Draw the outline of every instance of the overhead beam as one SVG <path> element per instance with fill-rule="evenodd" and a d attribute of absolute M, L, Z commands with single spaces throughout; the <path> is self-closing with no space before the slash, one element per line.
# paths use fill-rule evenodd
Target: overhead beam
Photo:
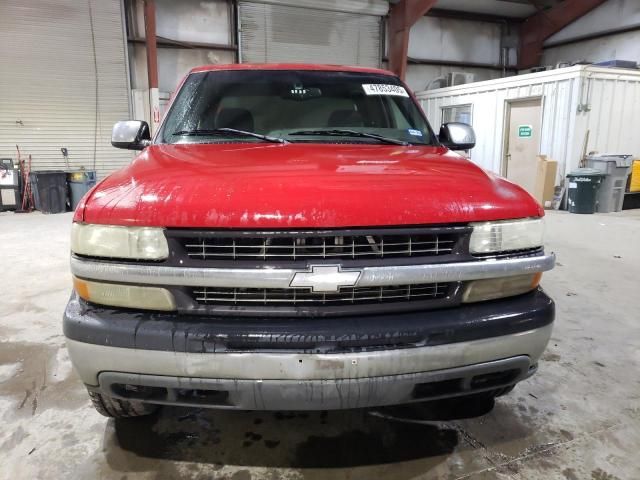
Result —
<path fill-rule="evenodd" d="M 553 7 L 540 11 L 529 17 L 522 23 L 520 31 L 520 46 L 518 58 L 518 69 L 524 69 L 531 68 L 539 65 L 542 56 L 544 41 L 554 34 L 574 21 L 605 2 L 607 0 L 566 0 Z"/>
<path fill-rule="evenodd" d="M 175 40 L 159 36 L 156 36 L 156 41 L 157 47 L 161 47 L 183 49 L 205 49 L 212 50 L 237 51 L 238 49 L 237 45 L 229 44 L 207 43 L 200 42 L 182 41 Z M 141 37 L 133 37 L 131 36 L 126 40 L 131 43 L 142 44 L 146 44 L 146 39 Z"/>
<path fill-rule="evenodd" d="M 499 15 L 485 14 L 461 11 L 459 10 L 452 10 L 437 8 L 432 8 L 426 15 L 431 17 L 452 19 L 457 20 L 463 20 L 477 22 L 484 22 L 504 24 L 511 23 L 518 24 L 524 21 L 524 18 L 503 16 Z"/>
<path fill-rule="evenodd" d="M 447 66 L 465 68 L 480 68 L 501 71 L 505 70 L 504 65 L 482 62 L 474 62 L 450 60 L 430 59 L 407 57 L 407 64 L 419 65 L 442 66 Z M 511 71 L 517 71 L 516 67 L 512 66 L 510 67 L 506 67 L 506 70 Z M 383 57 L 383 61 L 388 61 L 388 57 Z"/>
<path fill-rule="evenodd" d="M 503 65 L 480 62 L 473 62 L 449 60 L 427 59 L 419 59 L 408 57 L 408 63 L 411 64 L 421 65 L 444 66 L 467 68 L 480 68 L 501 71 L 505 70 L 512 71 L 517 70 L 513 67 L 504 67 Z"/>
<path fill-rule="evenodd" d="M 395 73 L 404 80 L 406 74 L 409 38 L 410 28 L 435 5 L 438 0 L 401 0 L 392 6 L 389 13 L 388 22 L 388 31 L 389 45 L 388 49 L 389 69 Z"/>

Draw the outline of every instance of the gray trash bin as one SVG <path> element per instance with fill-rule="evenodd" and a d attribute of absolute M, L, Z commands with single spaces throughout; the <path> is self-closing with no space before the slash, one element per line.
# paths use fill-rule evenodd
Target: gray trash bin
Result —
<path fill-rule="evenodd" d="M 633 156 L 624 154 L 600 154 L 587 156 L 586 166 L 600 171 L 606 174 L 598 193 L 598 204 L 597 211 L 601 213 L 616 212 L 621 211 L 622 207 L 627 180 L 633 161 Z"/>
<path fill-rule="evenodd" d="M 68 172 L 67 177 L 67 182 L 69 186 L 71 209 L 73 212 L 82 198 L 96 183 L 96 171 L 78 171 L 76 172 Z"/>

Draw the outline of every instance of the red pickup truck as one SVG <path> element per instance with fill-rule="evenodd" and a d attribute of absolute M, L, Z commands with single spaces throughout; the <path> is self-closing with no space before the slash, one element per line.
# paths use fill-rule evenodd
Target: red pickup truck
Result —
<path fill-rule="evenodd" d="M 485 171 L 451 150 L 472 149 L 476 140 L 471 127 L 457 122 L 443 125 L 436 136 L 409 89 L 394 74 L 378 69 L 332 66 L 279 64 L 206 66 L 192 70 L 182 82 L 153 140 L 146 122 L 126 121 L 115 124 L 112 140 L 114 147 L 142 150 L 130 165 L 103 179 L 78 205 L 72 226 L 71 257 L 74 290 L 63 317 L 69 355 L 97 410 L 108 416 L 124 417 L 148 414 L 162 404 L 250 410 L 320 410 L 378 406 L 465 396 L 498 396 L 534 373 L 551 333 L 555 304 L 538 286 L 542 272 L 553 268 L 554 256 L 543 252 L 543 209 L 522 188 Z"/>

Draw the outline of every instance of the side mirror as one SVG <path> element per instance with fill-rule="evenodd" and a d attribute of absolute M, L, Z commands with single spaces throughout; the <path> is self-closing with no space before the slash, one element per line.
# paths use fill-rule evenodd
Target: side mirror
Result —
<path fill-rule="evenodd" d="M 113 128 L 111 142 L 113 147 L 124 149 L 141 150 L 150 145 L 151 141 L 149 125 L 144 121 L 131 120 L 129 121 L 120 121 L 115 124 Z"/>
<path fill-rule="evenodd" d="M 456 122 L 442 124 L 438 137 L 441 143 L 452 150 L 467 150 L 475 147 L 476 139 L 473 128 L 468 124 Z"/>

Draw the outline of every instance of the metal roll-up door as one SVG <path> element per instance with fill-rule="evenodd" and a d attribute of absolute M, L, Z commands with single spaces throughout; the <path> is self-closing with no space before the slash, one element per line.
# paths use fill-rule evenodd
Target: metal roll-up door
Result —
<path fill-rule="evenodd" d="M 17 144 L 23 153 L 32 155 L 34 170 L 53 169 L 67 169 L 60 148 L 68 148 L 70 169 L 96 169 L 100 178 L 126 164 L 133 158 L 130 152 L 113 148 L 109 142 L 113 122 L 129 118 L 129 93 L 121 0 L 1 0 L 0 5 L 0 122 L 0 158 L 8 157 L 15 158 Z"/>
<path fill-rule="evenodd" d="M 352 0 L 343 2 L 331 1 L 326 2 L 270 0 L 259 2 L 239 2 L 240 36 L 240 54 L 242 63 L 287 62 L 325 63 L 379 67 L 381 63 L 382 28 L 382 16 L 387 13 L 388 3 L 375 0 Z"/>

